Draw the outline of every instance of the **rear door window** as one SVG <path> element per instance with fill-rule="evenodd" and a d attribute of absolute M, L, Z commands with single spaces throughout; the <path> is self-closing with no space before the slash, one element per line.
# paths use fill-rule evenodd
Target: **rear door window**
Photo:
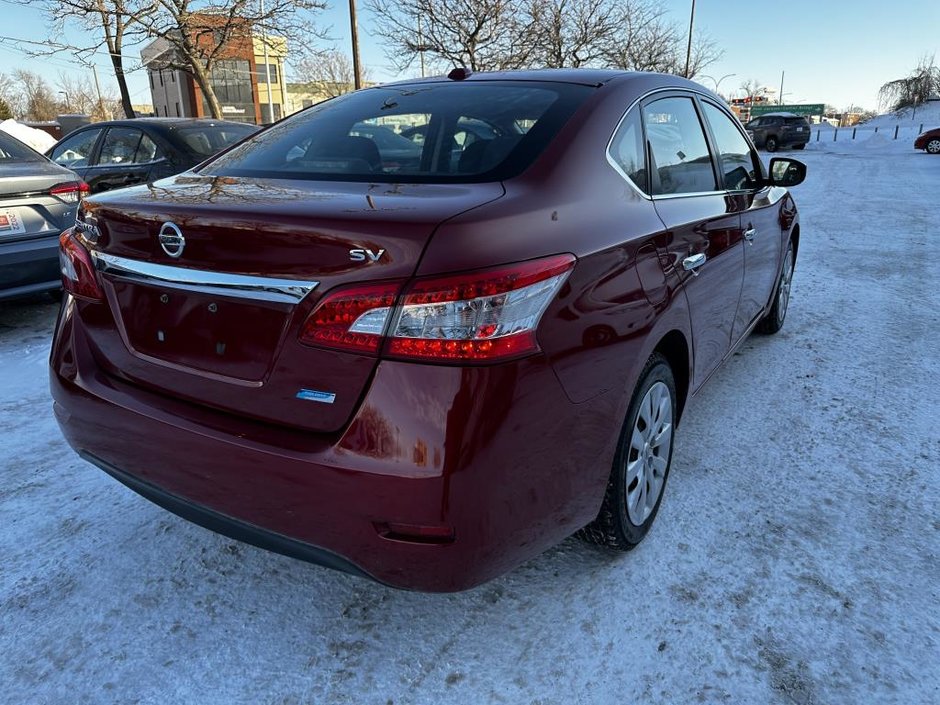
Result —
<path fill-rule="evenodd" d="M 569 84 L 480 81 L 377 87 L 335 98 L 290 117 L 206 165 L 200 171 L 219 175 L 382 182 L 467 182 L 506 179 L 524 170 L 541 152 L 594 88 Z"/>
<path fill-rule="evenodd" d="M 711 157 L 702 125 L 692 97 L 667 97 L 645 104 L 643 118 L 650 150 L 651 191 L 653 195 L 668 195 L 713 192 L 717 189 Z"/>

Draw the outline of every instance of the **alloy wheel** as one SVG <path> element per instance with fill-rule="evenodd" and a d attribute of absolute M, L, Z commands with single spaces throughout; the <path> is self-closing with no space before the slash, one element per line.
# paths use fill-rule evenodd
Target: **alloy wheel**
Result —
<path fill-rule="evenodd" d="M 786 314 L 790 296 L 791 285 L 794 268 L 793 255 L 792 248 L 788 248 L 783 267 L 778 293 L 778 315 L 781 322 Z"/>
<path fill-rule="evenodd" d="M 926 151 L 932 154 L 940 154 L 940 139 L 933 139 L 928 142 L 926 147 Z"/>
<path fill-rule="evenodd" d="M 642 525 L 654 510 L 663 488 L 666 472 L 670 461 L 673 436 L 673 403 L 669 388 L 662 381 L 657 381 L 649 389 L 641 402 L 633 428 L 626 460 L 626 495 L 627 513 L 631 523 L 637 526 Z"/>

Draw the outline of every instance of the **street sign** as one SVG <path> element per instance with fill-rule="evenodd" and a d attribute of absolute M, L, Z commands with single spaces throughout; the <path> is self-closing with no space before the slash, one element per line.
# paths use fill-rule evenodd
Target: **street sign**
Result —
<path fill-rule="evenodd" d="M 767 113 L 776 112 L 790 112 L 800 116 L 816 115 L 820 115 L 825 112 L 825 108 L 824 104 L 786 104 L 782 105 L 770 104 L 756 104 L 751 106 L 751 118 L 756 117 Z"/>

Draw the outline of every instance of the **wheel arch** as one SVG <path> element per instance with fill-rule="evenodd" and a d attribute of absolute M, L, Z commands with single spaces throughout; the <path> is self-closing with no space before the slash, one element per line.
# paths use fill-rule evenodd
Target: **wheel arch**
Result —
<path fill-rule="evenodd" d="M 685 335 L 679 329 L 672 329 L 663 336 L 654 348 L 654 352 L 663 355 L 668 362 L 672 370 L 676 386 L 676 391 L 678 399 L 677 419 L 681 419 L 688 397 L 691 379 L 691 362 L 690 347 Z"/>

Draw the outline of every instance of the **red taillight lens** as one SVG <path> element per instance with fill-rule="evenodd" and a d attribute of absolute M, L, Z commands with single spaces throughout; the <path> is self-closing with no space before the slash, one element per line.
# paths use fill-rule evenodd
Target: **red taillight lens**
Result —
<path fill-rule="evenodd" d="M 406 292 L 389 335 L 387 351 L 390 357 L 450 361 L 488 361 L 521 356 L 538 350 L 535 332 L 542 315 L 563 284 L 575 261 L 573 255 L 559 255 L 506 267 L 453 276 L 418 280 Z"/>
<path fill-rule="evenodd" d="M 69 203 L 76 203 L 90 192 L 90 187 L 85 182 L 65 182 L 52 187 L 49 191 L 50 194 L 56 196 L 62 200 Z"/>
<path fill-rule="evenodd" d="M 98 302 L 103 301 L 104 296 L 99 284 L 89 252 L 74 236 L 71 230 L 67 230 L 60 235 L 59 241 L 60 245 L 59 254 L 61 275 L 64 289 L 71 294 L 77 297 Z"/>
<path fill-rule="evenodd" d="M 308 344 L 366 353 L 378 353 L 388 318 L 401 285 L 399 281 L 346 288 L 329 293 L 316 307 L 305 322 L 300 335 L 301 342 Z"/>
<path fill-rule="evenodd" d="M 352 287 L 328 294 L 305 321 L 300 337 L 303 343 L 373 354 L 378 352 L 385 336 L 385 355 L 396 358 L 429 361 L 466 361 L 485 362 L 522 356 L 539 350 L 535 333 L 541 316 L 564 282 L 575 262 L 573 255 L 560 255 L 514 265 L 470 273 L 416 280 L 395 306 L 401 284 L 397 282 Z"/>

